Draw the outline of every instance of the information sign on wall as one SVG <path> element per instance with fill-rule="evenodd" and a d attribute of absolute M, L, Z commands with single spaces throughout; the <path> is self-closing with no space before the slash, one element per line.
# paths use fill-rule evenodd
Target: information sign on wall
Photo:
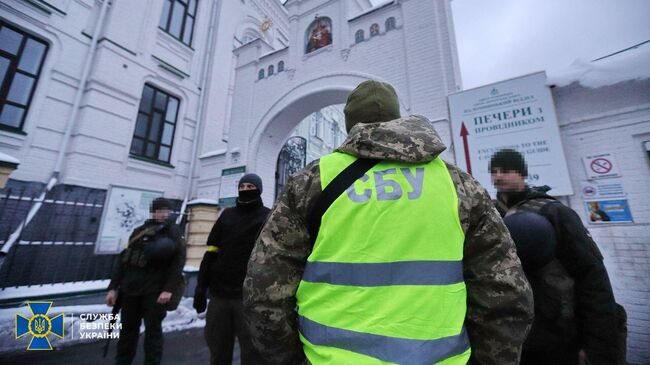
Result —
<path fill-rule="evenodd" d="M 219 205 L 222 207 L 231 207 L 236 205 L 236 200 L 238 196 L 238 191 L 239 181 L 245 174 L 246 166 L 239 166 L 241 167 L 230 168 L 222 170 L 219 199 Z"/>
<path fill-rule="evenodd" d="M 546 77 L 544 71 L 529 75 L 449 95 L 449 104 L 455 156 L 457 165 L 475 177 L 494 197 L 496 192 L 491 183 L 488 167 L 490 159 L 494 153 L 501 149 L 508 148 L 515 149 L 524 155 L 528 165 L 528 183 L 532 185 L 549 185 L 552 189 L 550 193 L 556 196 L 573 194 L 562 145 L 553 102 L 549 88 L 545 85 Z"/>
<path fill-rule="evenodd" d="M 96 253 L 101 254 L 113 254 L 121 252 L 126 246 L 129 238 L 134 229 L 144 223 L 150 216 L 149 208 L 151 203 L 154 199 L 163 195 L 162 192 L 151 191 L 139 189 L 115 186 L 111 186 L 108 191 L 96 247 Z"/>

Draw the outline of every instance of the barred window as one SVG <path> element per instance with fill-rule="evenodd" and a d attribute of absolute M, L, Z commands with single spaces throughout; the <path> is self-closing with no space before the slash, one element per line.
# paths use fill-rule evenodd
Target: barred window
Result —
<path fill-rule="evenodd" d="M 365 35 L 363 30 L 360 29 L 356 31 L 355 36 L 355 43 L 359 43 L 363 41 L 364 41 Z"/>
<path fill-rule="evenodd" d="M 30 106 L 48 49 L 48 44 L 44 41 L 33 36 L 0 20 L 0 128 L 13 131 L 22 131 L 25 118 Z"/>
<path fill-rule="evenodd" d="M 264 69 L 260 69 L 258 73 L 258 80 L 260 80 L 264 78 L 265 77 L 265 73 Z"/>
<path fill-rule="evenodd" d="M 169 163 L 174 138 L 175 128 L 179 106 L 179 99 L 149 84 L 145 84 L 143 91 L 138 113 L 132 142 L 130 150 L 130 154 L 153 160 Z"/>
<path fill-rule="evenodd" d="M 386 31 L 394 30 L 396 27 L 396 21 L 394 17 L 388 17 L 390 18 L 386 19 L 385 24 Z"/>
<path fill-rule="evenodd" d="M 280 61 L 278 64 L 278 72 L 283 72 L 285 68 L 285 66 L 284 61 Z"/>
<path fill-rule="evenodd" d="M 268 68 L 268 76 L 270 76 L 274 74 L 274 67 L 273 65 L 269 65 Z"/>
<path fill-rule="evenodd" d="M 159 25 L 161 29 L 162 29 L 185 44 L 191 46 L 193 35 L 193 29 L 196 18 L 196 12 L 198 0 L 164 0 L 163 9 Z"/>

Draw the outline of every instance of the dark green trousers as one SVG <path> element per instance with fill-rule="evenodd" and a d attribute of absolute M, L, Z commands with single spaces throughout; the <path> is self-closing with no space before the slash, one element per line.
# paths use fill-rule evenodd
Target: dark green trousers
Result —
<path fill-rule="evenodd" d="M 143 319 L 145 326 L 144 348 L 146 365 L 157 365 L 161 363 L 163 342 L 162 321 L 166 315 L 166 310 L 163 305 L 156 303 L 159 294 L 149 294 L 139 296 L 123 295 L 122 299 L 122 307 L 120 317 L 122 326 L 119 339 L 117 346 L 116 365 L 131 365 L 136 354 L 137 347 L 141 323 Z"/>
<path fill-rule="evenodd" d="M 210 365 L 228 365 L 232 364 L 235 337 L 237 337 L 240 346 L 241 360 L 241 365 L 258 365 L 263 364 L 262 360 L 254 349 L 252 345 L 247 327 L 243 316 L 242 299 L 227 299 L 211 296 L 206 315 L 205 338 L 211 354 Z"/>

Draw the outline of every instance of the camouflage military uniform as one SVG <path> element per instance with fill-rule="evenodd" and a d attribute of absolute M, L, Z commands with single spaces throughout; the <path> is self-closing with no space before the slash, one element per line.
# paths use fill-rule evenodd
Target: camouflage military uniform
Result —
<path fill-rule="evenodd" d="M 460 221 L 465 234 L 464 253 L 464 278 L 467 288 L 467 315 L 465 323 L 472 347 L 471 364 L 518 364 L 521 347 L 533 317 L 532 292 L 523 272 L 512 241 L 508 232 L 485 190 L 474 179 L 451 164 L 447 165 L 458 194 Z M 309 214 L 321 192 L 319 165 L 318 159 L 290 179 L 259 236 L 249 262 L 247 277 L 244 284 L 244 303 L 254 344 L 268 362 L 274 364 L 296 364 L 305 359 L 298 333 L 295 293 L 301 279 L 311 247 L 307 226 Z M 380 123 L 358 124 L 352 128 L 347 139 L 337 151 L 361 157 L 412 163 L 425 163 L 434 159 L 446 148 L 428 120 L 418 115 Z"/>

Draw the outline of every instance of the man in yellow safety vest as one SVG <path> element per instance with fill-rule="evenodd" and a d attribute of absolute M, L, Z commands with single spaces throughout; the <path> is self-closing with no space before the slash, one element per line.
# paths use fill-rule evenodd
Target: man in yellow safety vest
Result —
<path fill-rule="evenodd" d="M 306 359 L 313 364 L 405 364 L 518 364 L 522 345 L 533 316 L 532 294 L 509 234 L 486 191 L 470 176 L 438 156 L 446 148 L 428 120 L 421 116 L 400 117 L 398 97 L 391 85 L 376 81 L 364 81 L 349 95 L 345 109 L 348 138 L 336 151 L 315 161 L 290 178 L 261 232 L 252 253 L 244 286 L 244 307 L 253 342 L 266 361 L 272 364 L 298 364 Z"/>

